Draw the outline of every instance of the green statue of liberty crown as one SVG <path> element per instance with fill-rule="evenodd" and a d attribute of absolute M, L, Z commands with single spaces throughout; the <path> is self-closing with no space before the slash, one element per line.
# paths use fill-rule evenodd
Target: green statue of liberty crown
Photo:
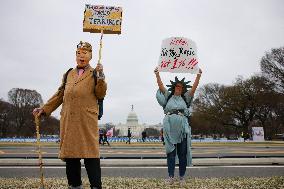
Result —
<path fill-rule="evenodd" d="M 175 87 L 177 83 L 179 83 L 183 85 L 183 89 L 182 94 L 183 95 L 187 92 L 189 88 L 192 88 L 192 86 L 188 84 L 192 81 L 186 81 L 185 83 L 185 78 L 184 78 L 180 80 L 179 80 L 177 76 L 175 77 L 175 81 L 171 81 L 170 79 L 171 84 L 169 85 L 165 85 L 170 88 L 168 89 L 170 93 L 174 93 Z"/>

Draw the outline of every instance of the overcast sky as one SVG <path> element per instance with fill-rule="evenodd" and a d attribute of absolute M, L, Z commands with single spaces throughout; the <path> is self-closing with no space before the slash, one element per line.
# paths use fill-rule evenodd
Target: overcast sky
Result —
<path fill-rule="evenodd" d="M 284 0 L 278 0 L 182 0 L 130 0 L 112 1 L 44 0 L 1 0 L 0 5 L 0 15 L 1 31 L 0 40 L 0 60 L 1 64 L 0 75 L 0 98 L 7 100 L 7 92 L 13 88 L 22 88 L 33 89 L 39 92 L 45 102 L 54 94 L 61 82 L 62 76 L 68 69 L 76 65 L 75 58 L 76 46 L 80 40 L 90 42 L 93 46 L 93 59 L 91 64 L 94 68 L 98 58 L 99 34 L 83 33 L 82 24 L 85 4 L 119 6 L 123 7 L 122 35 L 104 35 L 103 44 L 102 60 L 108 85 L 107 95 L 104 102 L 104 115 L 101 122 L 125 123 L 132 103 L 139 119 L 139 123 L 155 124 L 161 122 L 163 117 L 163 111 L 156 101 L 155 96 L 157 85 L 153 71 L 158 62 L 162 40 L 169 37 L 180 36 L 189 38 L 196 42 L 198 51 L 199 65 L 203 70 L 200 86 L 209 83 L 232 84 L 237 76 L 240 75 L 246 78 L 260 71 L 260 60 L 263 55 L 272 48 L 277 48 L 284 45 Z M 162 79 L 166 85 L 177 74 L 167 73 L 161 73 Z M 184 76 L 189 80 L 194 80 L 195 75 L 189 74 L 179 74 L 180 77 Z M 53 115 L 59 117 L 58 109 Z"/>

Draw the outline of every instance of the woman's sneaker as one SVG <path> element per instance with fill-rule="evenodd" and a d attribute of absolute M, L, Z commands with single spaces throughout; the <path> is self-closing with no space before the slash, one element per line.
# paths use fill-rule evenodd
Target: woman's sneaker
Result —
<path fill-rule="evenodd" d="M 172 185 L 173 184 L 175 180 L 174 181 L 174 177 L 170 177 L 166 179 L 165 178 L 165 183 L 168 185 Z"/>

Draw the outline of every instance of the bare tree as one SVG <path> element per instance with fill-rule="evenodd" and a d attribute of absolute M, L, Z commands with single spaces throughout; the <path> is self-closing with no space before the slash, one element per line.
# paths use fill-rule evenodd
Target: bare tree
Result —
<path fill-rule="evenodd" d="M 10 103 L 19 108 L 24 107 L 36 107 L 43 103 L 42 97 L 41 96 L 37 91 L 33 90 L 17 88 L 12 88 L 8 93 L 8 98 Z"/>
<path fill-rule="evenodd" d="M 191 125 L 193 134 L 212 135 L 222 137 L 225 133 L 227 137 L 232 134 L 231 124 L 230 126 L 228 123 L 232 123 L 232 118 L 225 106 L 226 102 L 224 98 L 227 87 L 223 85 L 218 84 L 214 83 L 210 83 L 203 86 L 199 89 L 198 94 L 199 94 L 193 104 L 193 109 L 194 111 L 192 117 L 192 123 Z"/>
<path fill-rule="evenodd" d="M 262 57 L 261 62 L 261 70 L 264 76 L 265 77 L 272 83 L 275 85 L 277 91 L 282 92 L 280 93 L 284 94 L 284 47 L 280 47 L 280 48 L 271 49 L 271 51 L 266 53 L 265 56 Z"/>
<path fill-rule="evenodd" d="M 217 84 L 208 84 L 200 88 L 199 95 L 194 102 L 194 111 L 192 117 L 192 130 L 194 134 L 217 135 L 222 136 L 223 133 L 226 136 L 231 135 L 233 130 L 227 127 L 233 127 L 237 136 L 242 132 L 247 135 L 252 132 L 249 131 L 253 125 L 263 126 L 266 138 L 273 138 L 277 133 L 282 132 L 283 128 L 284 112 L 284 95 L 273 90 L 274 85 L 265 78 L 259 75 L 255 75 L 248 79 L 238 78 L 232 86 L 224 86 Z"/>
<path fill-rule="evenodd" d="M 8 93 L 8 98 L 10 103 L 14 106 L 12 114 L 13 114 L 13 121 L 15 125 L 16 129 L 16 133 L 14 133 L 18 136 L 33 136 L 34 132 L 34 119 L 31 113 L 34 108 L 39 106 L 43 102 L 41 96 L 37 91 L 33 90 L 17 88 L 12 88 Z"/>
<path fill-rule="evenodd" d="M 0 99 L 0 137 L 4 138 L 9 136 L 10 133 L 11 135 L 12 128 L 10 124 L 11 120 L 11 112 L 13 108 L 13 107 L 10 103 L 3 101 L 5 100 Z"/>
<path fill-rule="evenodd" d="M 42 121 L 42 123 L 40 129 L 40 133 L 43 135 L 59 135 L 60 127 L 60 121 L 56 118 L 52 116 L 48 116 L 50 117 L 45 117 Z"/>

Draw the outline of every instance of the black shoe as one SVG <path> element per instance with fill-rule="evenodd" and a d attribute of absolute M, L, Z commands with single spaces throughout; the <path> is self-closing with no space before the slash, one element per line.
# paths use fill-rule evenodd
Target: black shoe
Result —
<path fill-rule="evenodd" d="M 76 187 L 70 186 L 69 185 L 68 189 L 83 189 L 83 185 L 81 185 Z"/>

